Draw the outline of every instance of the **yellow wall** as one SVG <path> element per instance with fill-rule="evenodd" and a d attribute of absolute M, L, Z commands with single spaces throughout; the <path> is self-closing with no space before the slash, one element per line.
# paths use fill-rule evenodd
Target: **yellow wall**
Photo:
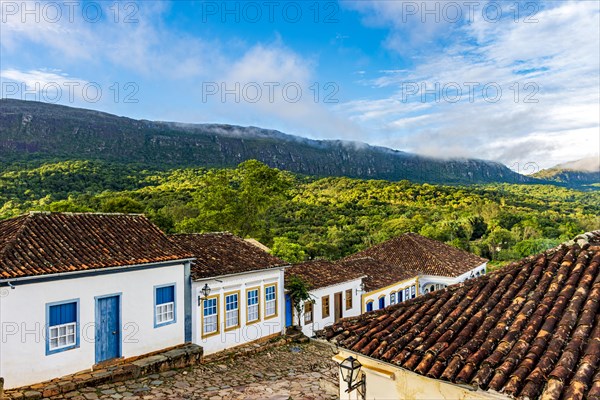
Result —
<path fill-rule="evenodd" d="M 362 365 L 362 372 L 366 374 L 367 400 L 430 400 L 435 399 L 462 400 L 509 399 L 509 397 L 500 394 L 471 389 L 470 387 L 457 385 L 439 380 L 428 378 L 398 367 L 351 352 L 340 349 L 340 353 L 334 357 L 335 362 L 340 362 L 351 355 L 359 360 Z M 348 385 L 340 379 L 340 399 L 347 400 L 359 400 L 358 392 L 354 390 L 351 394 L 344 393 Z"/>

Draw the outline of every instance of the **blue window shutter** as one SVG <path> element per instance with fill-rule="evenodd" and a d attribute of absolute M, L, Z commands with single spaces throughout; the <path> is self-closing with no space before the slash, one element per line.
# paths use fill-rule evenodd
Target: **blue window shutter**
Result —
<path fill-rule="evenodd" d="M 174 288 L 173 286 L 170 286 L 166 287 L 156 288 L 156 304 L 158 305 L 167 303 L 174 302 Z"/>
<path fill-rule="evenodd" d="M 379 309 L 383 309 L 385 306 L 385 297 L 381 297 L 379 300 Z"/>
<path fill-rule="evenodd" d="M 367 302 L 367 306 L 366 308 L 367 312 L 373 311 L 373 302 L 369 302 L 368 304 Z"/>
<path fill-rule="evenodd" d="M 76 322 L 77 316 L 77 306 L 75 302 L 69 303 L 52 306 L 50 306 L 49 313 L 49 326 L 53 326 Z"/>

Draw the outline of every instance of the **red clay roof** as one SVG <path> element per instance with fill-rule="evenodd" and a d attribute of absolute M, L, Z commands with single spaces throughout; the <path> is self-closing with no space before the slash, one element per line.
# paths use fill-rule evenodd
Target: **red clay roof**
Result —
<path fill-rule="evenodd" d="M 429 238 L 413 233 L 407 233 L 347 257 L 346 260 L 368 257 L 372 258 L 382 263 L 403 271 L 414 276 L 420 273 L 430 275 L 457 277 L 488 261 L 485 259 L 468 252 Z"/>
<path fill-rule="evenodd" d="M 179 234 L 169 236 L 172 241 L 193 253 L 196 261 L 192 263 L 191 273 L 194 280 L 211 277 L 241 273 L 288 265 L 286 262 L 272 255 L 253 244 L 228 232 L 221 233 L 193 234 Z"/>
<path fill-rule="evenodd" d="M 600 230 L 578 239 L 575 244 L 564 245 L 540 255 L 522 260 L 493 273 L 380 310 L 342 320 L 320 334 L 347 349 L 394 364 L 429 377 L 501 392 L 519 398 L 569 399 L 600 398 Z"/>
<path fill-rule="evenodd" d="M 344 259 L 337 262 L 347 269 L 359 272 L 366 276 L 363 280 L 365 291 L 368 292 L 386 287 L 393 284 L 415 277 L 420 272 L 413 270 L 409 271 L 389 265 L 369 257 L 363 257 L 361 258 Z"/>
<path fill-rule="evenodd" d="M 289 276 L 297 276 L 301 278 L 308 284 L 311 289 L 316 289 L 334 285 L 358 279 L 365 275 L 360 271 L 347 268 L 342 264 L 324 260 L 314 260 L 293 265 L 285 271 L 286 285 Z"/>
<path fill-rule="evenodd" d="M 8 279 L 124 266 L 191 258 L 192 254 L 172 244 L 159 228 L 142 215 L 78 213 L 41 213 L 37 212 L 6 220 L 0 221 L 0 279 Z"/>

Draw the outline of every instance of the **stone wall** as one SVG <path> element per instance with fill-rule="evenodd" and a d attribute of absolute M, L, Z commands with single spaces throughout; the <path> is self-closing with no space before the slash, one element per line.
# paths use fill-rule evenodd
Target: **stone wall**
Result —
<path fill-rule="evenodd" d="M 91 386 L 97 386 L 113 382 L 120 382 L 174 369 L 186 368 L 200 363 L 203 355 L 203 348 L 191 343 L 158 353 L 154 353 L 144 356 L 123 360 L 116 364 L 100 366 L 96 369 L 66 376 L 42 383 L 7 391 L 1 396 L 2 381 L 0 377 L 0 399 L 11 399 L 34 400 L 58 395 Z"/>

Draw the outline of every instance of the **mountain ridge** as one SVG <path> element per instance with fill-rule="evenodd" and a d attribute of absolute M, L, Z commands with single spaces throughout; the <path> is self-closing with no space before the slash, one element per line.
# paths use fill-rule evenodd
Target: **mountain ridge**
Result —
<path fill-rule="evenodd" d="M 442 160 L 359 142 L 336 140 L 314 140 L 269 129 L 221 124 L 192 124 L 176 122 L 139 120 L 98 111 L 53 104 L 0 98 L 0 157 L 4 163 L 30 161 L 57 160 L 97 160 L 121 163 L 134 163 L 160 168 L 191 167 L 231 167 L 249 159 L 256 159 L 270 166 L 301 174 L 317 176 L 347 176 L 352 178 L 398 180 L 406 179 L 421 182 L 456 184 L 497 182 L 518 183 L 548 183 L 543 181 L 516 173 L 500 163 L 475 159 L 456 159 Z"/>

